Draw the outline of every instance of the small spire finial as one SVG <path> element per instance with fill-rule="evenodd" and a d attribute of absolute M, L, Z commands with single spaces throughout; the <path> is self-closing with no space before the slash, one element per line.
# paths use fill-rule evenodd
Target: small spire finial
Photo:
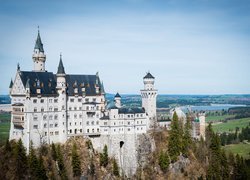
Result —
<path fill-rule="evenodd" d="M 17 70 L 20 71 L 20 64 L 18 62 L 17 66 Z"/>
<path fill-rule="evenodd" d="M 62 53 L 60 51 L 60 60 L 62 60 Z"/>

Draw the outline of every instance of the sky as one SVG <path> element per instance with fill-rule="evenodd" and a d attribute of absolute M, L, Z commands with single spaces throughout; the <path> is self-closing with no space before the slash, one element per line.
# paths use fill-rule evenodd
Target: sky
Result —
<path fill-rule="evenodd" d="M 136 0 L 87 0 L 77 1 L 61 0 L 25 1 L 15 0 L 5 1 L 1 0 L 0 8 L 0 94 L 8 94 L 10 80 L 15 78 L 17 62 L 21 65 L 21 70 L 29 71 L 33 69 L 32 55 L 39 26 L 41 36 L 47 58 L 45 70 L 56 73 L 61 52 L 66 74 L 94 74 L 98 71 L 106 92 L 113 93 L 118 92 L 122 94 L 139 94 L 143 86 L 143 77 L 149 71 L 155 78 L 155 86 L 160 94 L 250 94 L 250 1 L 246 0 Z"/>

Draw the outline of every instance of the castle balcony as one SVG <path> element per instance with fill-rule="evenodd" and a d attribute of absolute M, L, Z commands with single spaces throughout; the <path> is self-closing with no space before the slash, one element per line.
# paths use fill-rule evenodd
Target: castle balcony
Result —
<path fill-rule="evenodd" d="M 24 116 L 20 115 L 13 115 L 12 121 L 14 125 L 15 126 L 19 127 L 23 127 L 24 125 Z"/>
<path fill-rule="evenodd" d="M 15 103 L 17 104 L 13 104 L 12 107 L 12 114 L 15 115 L 24 115 L 24 105 L 21 103 Z"/>

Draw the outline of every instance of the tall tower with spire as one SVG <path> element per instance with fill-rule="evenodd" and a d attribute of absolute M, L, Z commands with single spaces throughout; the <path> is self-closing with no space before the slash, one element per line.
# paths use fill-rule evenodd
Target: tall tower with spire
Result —
<path fill-rule="evenodd" d="M 44 53 L 43 45 L 41 39 L 39 30 L 38 28 L 38 33 L 35 45 L 33 54 L 32 59 L 33 59 L 34 67 L 33 71 L 40 71 L 44 72 L 45 71 L 45 67 L 46 55 Z"/>
<path fill-rule="evenodd" d="M 59 121 L 60 133 L 60 142 L 66 142 L 67 138 L 67 122 L 66 120 L 67 116 L 66 112 L 67 106 L 66 86 L 66 75 L 62 60 L 62 56 L 60 53 L 60 59 L 56 76 L 57 82 L 56 88 L 59 96 L 58 98 L 58 102 L 59 102 L 61 108 L 61 112 L 59 115 L 60 123 Z"/>
<path fill-rule="evenodd" d="M 154 83 L 155 79 L 149 71 L 143 79 L 144 84 L 144 88 L 145 89 L 141 90 L 142 103 L 142 107 L 146 110 L 144 111 L 148 114 L 150 121 L 150 126 L 153 126 L 155 121 L 156 121 L 157 116 L 156 115 L 156 105 L 157 91 L 154 87 Z"/>

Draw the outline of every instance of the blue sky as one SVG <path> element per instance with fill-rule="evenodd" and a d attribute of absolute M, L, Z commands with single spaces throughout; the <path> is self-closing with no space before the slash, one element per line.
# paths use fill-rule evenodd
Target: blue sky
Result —
<path fill-rule="evenodd" d="M 162 1 L 144 0 L 123 0 L 105 1 L 101 0 L 69 1 L 50 0 L 46 1 L 0 1 L 0 69 L 1 73 L 0 94 L 7 94 L 10 79 L 15 77 L 17 62 L 21 64 L 21 70 L 33 70 L 32 54 L 37 33 L 38 24 L 47 57 L 46 70 L 56 72 L 59 60 L 59 55 L 61 51 L 66 73 L 73 74 L 95 74 L 98 70 L 107 92 L 113 93 L 117 91 L 121 93 L 138 93 L 143 86 L 142 79 L 146 72 L 150 71 L 156 78 L 155 85 L 160 94 L 250 94 L 250 88 L 250 6 L 250 1 L 244 0 L 166 0 Z"/>

